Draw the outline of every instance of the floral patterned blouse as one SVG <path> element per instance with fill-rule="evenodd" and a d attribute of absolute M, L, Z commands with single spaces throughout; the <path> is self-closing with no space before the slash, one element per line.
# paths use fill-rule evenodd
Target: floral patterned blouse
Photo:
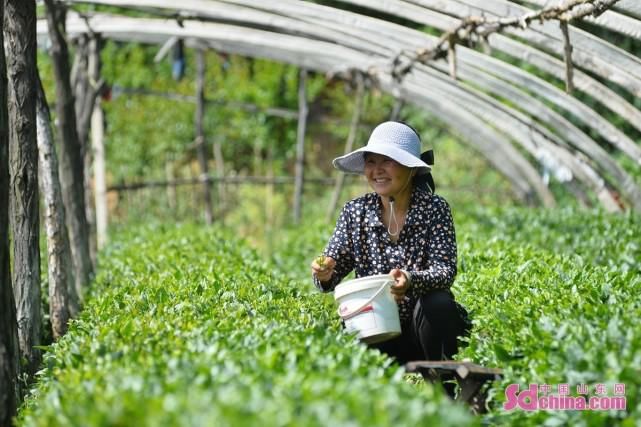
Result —
<path fill-rule="evenodd" d="M 396 243 L 391 240 L 385 227 L 382 222 L 382 202 L 378 193 L 370 193 L 347 202 L 340 214 L 333 234 L 323 254 L 336 260 L 335 272 L 330 281 L 322 283 L 314 276 L 314 283 L 322 292 L 330 292 L 350 271 L 355 270 L 356 278 L 379 274 L 388 274 L 393 267 L 405 270 L 411 274 L 411 283 L 404 300 L 399 305 L 400 320 L 404 323 L 410 320 L 418 298 L 430 290 L 439 289 L 449 289 L 453 282 L 457 271 L 457 250 L 454 226 L 449 204 L 441 197 L 415 188 L 412 193 L 406 220 Z"/>

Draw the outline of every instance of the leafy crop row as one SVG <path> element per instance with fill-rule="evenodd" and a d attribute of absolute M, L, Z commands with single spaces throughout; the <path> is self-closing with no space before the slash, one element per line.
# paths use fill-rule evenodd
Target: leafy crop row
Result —
<path fill-rule="evenodd" d="M 578 256 L 589 264 L 605 266 L 621 272 L 631 271 L 641 275 L 641 217 L 631 212 L 619 215 L 608 214 L 600 210 L 578 210 L 574 208 L 568 208 L 548 210 L 536 210 L 509 208 L 507 209 L 480 209 L 462 217 L 463 236 L 467 238 L 491 238 L 514 242 L 520 246 L 526 245 L 541 249 L 551 253 Z"/>
<path fill-rule="evenodd" d="M 636 326 L 641 315 L 641 278 L 638 274 L 594 265 L 577 256 L 562 255 L 497 239 L 483 242 L 468 240 L 462 246 L 462 268 L 456 286 L 460 298 L 473 314 L 474 331 L 468 345 L 460 355 L 490 366 L 502 366 L 505 370 L 505 379 L 492 389 L 497 408 L 489 418 L 495 422 L 509 422 L 514 425 L 612 425 L 622 422 L 632 427 L 641 417 L 641 400 L 639 394 L 641 383 L 641 330 Z M 510 383 L 518 383 L 522 390 L 532 384 L 569 384 L 573 395 L 576 385 L 585 384 L 593 391 L 596 384 L 605 383 L 611 397 L 614 384 L 625 383 L 628 411 L 538 412 L 503 412 L 499 405 L 505 402 L 504 389 Z"/>
<path fill-rule="evenodd" d="M 49 349 L 37 386 L 20 415 L 19 425 L 32 426 L 173 425 L 214 426 L 415 425 L 469 425 L 477 422 L 462 408 L 453 405 L 435 387 L 418 388 L 404 381 L 402 371 L 378 352 L 371 351 L 341 332 L 331 297 L 314 292 L 309 284 L 293 281 L 272 273 L 255 254 L 228 234 L 194 227 L 151 228 L 120 237 L 122 244 L 115 244 L 102 255 L 100 274 L 89 303 L 68 334 Z"/>
<path fill-rule="evenodd" d="M 506 377 L 489 388 L 490 413 L 475 419 L 443 399 L 437 389 L 411 387 L 386 357 L 368 350 L 340 332 L 331 298 L 314 292 L 309 285 L 309 261 L 322 248 L 332 228 L 316 223 L 280 232 L 267 263 L 225 234 L 193 228 L 148 229 L 141 236 L 129 235 L 103 255 L 103 263 L 94 296 L 80 320 L 74 324 L 70 334 L 52 348 L 36 392 L 22 413 L 23 425 L 307 425 L 464 425 L 468 424 L 517 425 L 636 426 L 641 418 L 641 330 L 637 327 L 641 312 L 641 274 L 638 237 L 641 233 L 639 217 L 567 210 L 538 211 L 512 209 L 455 213 L 459 246 L 459 273 L 454 288 L 458 298 L 472 313 L 474 328 L 468 343 L 457 357 L 504 369 Z M 624 383 L 627 411 L 503 411 L 504 388 L 513 382 L 524 388 L 531 384 L 569 384 L 572 395 L 578 384 L 606 384 L 610 396 L 615 383 Z"/>
<path fill-rule="evenodd" d="M 641 315 L 641 218 L 633 215 L 611 215 L 598 211 L 577 211 L 573 209 L 532 210 L 510 209 L 480 209 L 469 212 L 454 212 L 459 244 L 459 272 L 454 287 L 457 298 L 471 311 L 474 327 L 466 348 L 462 349 L 457 357 L 505 370 L 505 380 L 493 384 L 489 391 L 491 412 L 483 417 L 483 423 L 503 425 L 635 426 L 641 421 L 641 329 L 637 326 Z M 514 383 L 519 384 L 522 390 L 532 384 L 568 384 L 573 396 L 577 385 L 588 384 L 592 397 L 595 384 L 604 383 L 611 397 L 614 384 L 624 383 L 628 411 L 503 411 L 505 386 Z M 309 261 L 303 257 L 322 246 L 332 229 L 316 225 L 301 233 L 298 229 L 281 233 L 283 247 L 273 249 L 272 258 L 275 266 L 285 261 L 289 272 L 305 270 Z"/>

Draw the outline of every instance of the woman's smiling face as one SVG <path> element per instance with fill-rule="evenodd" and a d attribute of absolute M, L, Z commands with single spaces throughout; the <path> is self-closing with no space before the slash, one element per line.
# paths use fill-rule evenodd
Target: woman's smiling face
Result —
<path fill-rule="evenodd" d="M 402 165 L 389 157 L 380 154 L 370 153 L 365 153 L 364 158 L 365 162 L 364 173 L 371 188 L 381 196 L 389 197 L 396 196 L 410 188 L 410 182 L 412 175 L 412 169 Z"/>

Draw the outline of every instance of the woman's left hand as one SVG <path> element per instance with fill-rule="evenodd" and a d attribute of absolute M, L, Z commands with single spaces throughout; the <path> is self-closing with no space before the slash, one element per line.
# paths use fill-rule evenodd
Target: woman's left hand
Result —
<path fill-rule="evenodd" d="M 395 284 L 391 286 L 391 292 L 393 296 L 397 303 L 402 301 L 404 298 L 406 293 L 409 288 L 409 283 L 408 279 L 405 274 L 401 269 L 392 269 L 389 274 L 395 279 Z"/>

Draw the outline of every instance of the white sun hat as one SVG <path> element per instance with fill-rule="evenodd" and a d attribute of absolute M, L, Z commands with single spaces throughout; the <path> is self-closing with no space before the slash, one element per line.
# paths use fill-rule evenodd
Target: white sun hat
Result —
<path fill-rule="evenodd" d="M 338 169 L 346 173 L 363 174 L 365 165 L 364 156 L 365 153 L 374 153 L 384 155 L 407 167 L 414 168 L 419 168 L 418 174 L 430 172 L 431 168 L 428 164 L 421 160 L 421 142 L 419 137 L 415 131 L 409 126 L 399 122 L 389 121 L 380 124 L 373 130 L 366 146 L 334 159 L 332 163 Z"/>

